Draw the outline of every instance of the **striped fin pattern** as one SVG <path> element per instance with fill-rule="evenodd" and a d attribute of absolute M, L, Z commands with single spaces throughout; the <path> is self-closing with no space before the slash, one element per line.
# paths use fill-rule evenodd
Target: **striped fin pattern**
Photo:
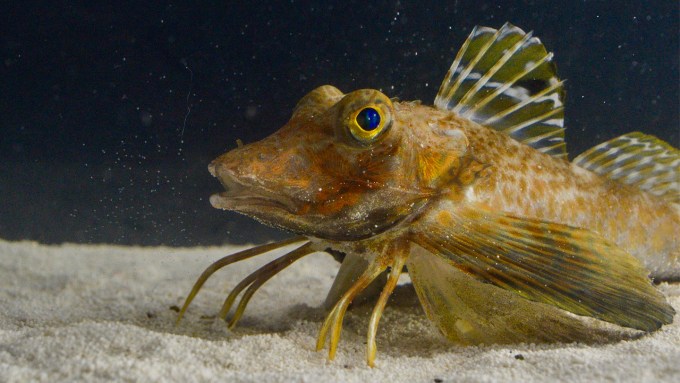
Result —
<path fill-rule="evenodd" d="M 513 292 L 499 288 L 469 275 L 450 264 L 446 259 L 425 251 L 419 251 L 417 247 L 407 261 L 408 272 L 419 299 L 427 316 L 451 342 L 474 345 L 479 344 L 497 344 L 557 342 L 601 342 L 610 339 L 606 330 L 590 325 L 576 317 L 554 306 L 528 300 Z M 616 339 L 620 340 L 620 333 L 614 332 Z"/>
<path fill-rule="evenodd" d="M 566 160 L 567 154 L 564 139 L 563 81 L 557 79 L 555 66 L 552 61 L 553 53 L 548 53 L 539 39 L 513 25 L 507 23 L 498 30 L 476 26 L 458 53 L 443 82 L 435 99 L 435 106 L 441 109 L 453 111 L 458 115 L 499 131 L 505 132 L 518 141 L 525 143 L 540 151 Z"/>
<path fill-rule="evenodd" d="M 680 204 L 680 151 L 667 143 L 653 136 L 638 132 L 634 132 L 613 139 L 596 146 L 576 157 L 572 162 L 578 166 L 598 174 L 641 189 L 663 198 L 672 203 Z"/>
<path fill-rule="evenodd" d="M 620 325 L 645 331 L 651 331 L 672 322 L 675 311 L 647 277 L 648 272 L 637 259 L 593 232 L 556 223 L 512 216 L 485 209 L 466 207 L 454 213 L 445 212 L 425 223 L 414 240 L 418 245 L 450 262 L 454 266 L 479 280 L 487 282 L 532 301 L 549 304 L 578 315 L 588 316 Z"/>

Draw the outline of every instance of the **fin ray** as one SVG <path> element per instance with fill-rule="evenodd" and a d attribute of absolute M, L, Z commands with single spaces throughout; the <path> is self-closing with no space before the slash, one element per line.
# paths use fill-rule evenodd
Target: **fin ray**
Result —
<path fill-rule="evenodd" d="M 477 279 L 459 270 L 444 259 L 419 247 L 415 247 L 407 263 L 410 278 L 427 316 L 450 341 L 465 344 L 517 343 L 591 341 L 603 341 L 617 335 L 609 330 L 594 328 L 581 319 L 553 306 L 527 300 L 518 295 Z"/>
<path fill-rule="evenodd" d="M 556 77 L 552 53 L 548 53 L 539 39 L 513 25 L 507 23 L 497 30 L 486 27 L 476 27 L 460 49 L 440 88 L 435 100 L 435 106 L 455 113 L 483 125 L 499 131 L 507 131 L 510 136 L 543 152 L 566 160 L 566 144 L 556 145 L 556 139 L 564 143 L 563 118 L 563 82 Z M 544 134 L 549 130 L 556 132 L 551 140 L 531 139 Z"/>
<path fill-rule="evenodd" d="M 576 314 L 589 316 L 627 327 L 650 331 L 672 321 L 674 310 L 653 286 L 647 277 L 648 273 L 637 259 L 592 232 L 564 225 L 532 219 L 526 219 L 480 209 L 463 208 L 454 213 L 445 212 L 425 222 L 425 226 L 416 238 L 416 243 L 432 253 L 439 255 L 461 270 L 481 280 L 517 294 L 522 297 L 537 302 L 546 303 Z"/>
<path fill-rule="evenodd" d="M 573 161 L 574 164 L 597 174 L 641 189 L 663 198 L 671 203 L 680 204 L 680 151 L 669 144 L 653 136 L 637 132 L 632 132 L 602 143 L 577 156 Z"/>
<path fill-rule="evenodd" d="M 466 76 L 457 75 L 458 71 L 463 72 L 465 69 L 460 65 L 463 61 L 465 56 L 470 49 L 470 46 L 488 42 L 490 37 L 489 34 L 495 34 L 497 31 L 491 28 L 478 26 L 475 26 L 472 31 L 469 38 L 465 42 L 457 54 L 444 80 L 439 89 L 438 96 L 441 95 L 447 99 L 451 99 Z M 474 51 L 478 50 L 479 48 L 475 46 L 473 50 Z M 435 105 L 437 105 L 437 100 L 435 100 Z M 448 107 L 443 109 L 449 109 Z"/>
<path fill-rule="evenodd" d="M 529 32 L 516 43 L 489 69 L 466 93 L 453 110 L 455 112 L 459 112 L 461 107 L 467 103 L 472 97 L 484 87 L 498 70 L 511 58 L 514 53 L 516 53 L 531 36 L 531 32 Z M 477 109 L 487 104 L 483 101 L 493 99 L 493 97 L 487 97 L 486 99 L 468 109 L 463 115 L 465 117 L 469 117 Z M 470 63 L 471 70 L 474 63 Z M 492 94 L 489 96 L 493 96 L 493 92 Z"/>

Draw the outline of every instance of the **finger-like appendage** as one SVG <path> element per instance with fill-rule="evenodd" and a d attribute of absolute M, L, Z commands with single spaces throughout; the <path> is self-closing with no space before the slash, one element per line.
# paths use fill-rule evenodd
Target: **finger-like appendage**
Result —
<path fill-rule="evenodd" d="M 225 257 L 215 262 L 208 267 L 204 271 L 194 284 L 182 307 L 179 312 L 176 322 L 176 326 L 180 322 L 188 307 L 204 284 L 210 276 L 220 269 L 230 264 L 244 260 L 288 245 L 300 242 L 308 241 L 307 237 L 299 236 L 293 238 L 278 242 L 263 245 L 238 252 Z"/>
<path fill-rule="evenodd" d="M 243 314 L 250 300 L 256 291 L 265 283 L 275 275 L 301 258 L 314 252 L 310 245 L 309 243 L 271 262 L 260 269 L 256 272 L 258 277 L 255 281 L 252 282 L 242 297 L 232 319 L 229 321 L 228 326 L 230 329 L 234 327 Z"/>
<path fill-rule="evenodd" d="M 268 263 L 256 270 L 238 283 L 226 298 L 218 315 L 220 319 L 225 320 L 233 304 L 238 296 L 244 289 L 248 288 L 251 284 L 255 283 L 260 279 L 265 278 L 263 282 L 258 285 L 257 289 L 264 282 L 302 256 L 310 254 L 313 250 L 310 250 L 311 244 L 307 243 L 291 252 Z M 287 260 L 294 259 L 291 261 Z"/>
<path fill-rule="evenodd" d="M 238 283 L 230 292 L 224 302 L 218 315 L 219 319 L 226 320 L 228 314 L 233 304 L 240 293 L 249 286 L 260 277 L 263 273 L 267 273 L 269 271 L 265 269 L 271 264 L 267 264 L 249 275 Z"/>
<path fill-rule="evenodd" d="M 393 261 L 388 279 L 374 308 L 369 323 L 367 338 L 367 362 L 370 367 L 373 367 L 377 351 L 376 338 L 379 320 L 389 298 L 396 286 L 403 269 L 408 254 L 397 254 Z"/>
<path fill-rule="evenodd" d="M 324 347 L 326 339 L 327 334 L 336 312 L 338 308 L 337 302 L 336 304 L 327 315 L 317 337 L 316 350 L 319 351 Z"/>
<path fill-rule="evenodd" d="M 326 337 L 329 330 L 331 331 L 331 337 L 329 347 L 329 359 L 333 361 L 336 351 L 340 336 L 344 315 L 349 305 L 356 296 L 364 289 L 379 275 L 387 268 L 379 262 L 373 262 L 367 269 L 345 293 L 336 304 L 331 312 L 327 316 L 321 329 L 317 341 L 317 350 L 322 349 L 325 343 Z"/>

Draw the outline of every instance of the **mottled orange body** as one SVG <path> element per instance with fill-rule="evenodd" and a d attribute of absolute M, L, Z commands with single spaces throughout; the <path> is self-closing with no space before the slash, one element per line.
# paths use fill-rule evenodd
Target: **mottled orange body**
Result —
<path fill-rule="evenodd" d="M 638 189 L 590 172 L 568 162 L 542 153 L 518 142 L 504 134 L 457 117 L 450 112 L 440 111 L 428 106 L 406 103 L 397 103 L 395 107 L 405 123 L 417 131 L 416 136 L 423 137 L 434 134 L 434 130 L 459 129 L 468 139 L 475 159 L 488 166 L 480 175 L 476 183 L 464 191 L 464 203 L 481 204 L 495 211 L 501 211 L 524 217 L 530 217 L 589 229 L 614 242 L 643 262 L 655 278 L 664 279 L 680 278 L 680 216 L 676 207 L 667 201 Z M 450 196 L 458 201 L 461 196 Z"/>
<path fill-rule="evenodd" d="M 330 310 L 318 336 L 317 349 L 322 349 L 329 337 L 329 358 L 334 358 L 346 309 L 361 292 L 377 297 L 367 334 L 367 362 L 373 366 L 376 353 L 375 337 L 379 319 L 402 271 L 407 270 L 425 312 L 449 340 L 465 344 L 589 340 L 595 331 L 569 312 L 644 331 L 652 331 L 672 321 L 675 312 L 647 278 L 680 279 L 680 151 L 653 137 L 635 132 L 604 143 L 568 162 L 564 138 L 562 89 L 549 55 L 538 39 L 507 23 L 502 29 L 475 28 L 457 56 L 438 93 L 434 107 L 393 100 L 376 90 L 366 89 L 345 94 L 330 85 L 319 87 L 300 99 L 287 125 L 263 140 L 233 149 L 214 160 L 208 168 L 227 190 L 209 198 L 214 207 L 241 212 L 264 223 L 293 232 L 299 237 L 234 254 L 217 261 L 200 276 L 182 309 L 180 317 L 207 278 L 223 266 L 281 247 L 297 243 L 298 248 L 258 269 L 238 284 L 226 299 L 219 316 L 225 319 L 239 294 L 244 293 L 229 324 L 233 327 L 258 288 L 282 269 L 310 253 L 327 252 L 343 263 L 325 302 Z"/>

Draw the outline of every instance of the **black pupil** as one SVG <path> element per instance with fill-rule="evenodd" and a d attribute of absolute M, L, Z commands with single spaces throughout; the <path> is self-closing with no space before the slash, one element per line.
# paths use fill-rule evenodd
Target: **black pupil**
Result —
<path fill-rule="evenodd" d="M 370 131 L 376 129 L 380 124 L 380 115 L 375 109 L 371 108 L 365 108 L 357 115 L 356 119 L 359 126 L 366 131 Z"/>

